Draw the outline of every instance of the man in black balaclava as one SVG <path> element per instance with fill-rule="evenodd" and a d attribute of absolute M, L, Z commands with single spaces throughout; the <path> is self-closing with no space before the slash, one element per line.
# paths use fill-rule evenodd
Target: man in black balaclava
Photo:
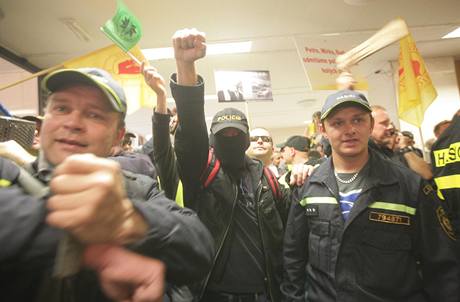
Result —
<path fill-rule="evenodd" d="M 173 40 L 177 69 L 177 73 L 171 77 L 171 91 L 176 103 L 179 119 L 179 124 L 175 137 L 175 149 L 185 196 L 184 205 L 196 210 L 197 214 L 213 235 L 217 253 L 213 265 L 206 278 L 195 291 L 197 301 L 205 302 L 238 301 L 259 302 L 280 301 L 281 295 L 279 288 L 282 276 L 282 247 L 284 230 L 290 204 L 288 192 L 283 189 L 276 191 L 272 189 L 277 179 L 273 177 L 269 179 L 264 176 L 263 162 L 247 157 L 245 152 L 249 145 L 249 127 L 246 117 L 241 111 L 231 108 L 224 109 L 216 114 L 213 119 L 209 139 L 206 128 L 204 109 L 204 80 L 195 73 L 195 61 L 204 56 L 206 47 L 203 35 L 195 30 L 184 30 L 176 33 Z"/>
<path fill-rule="evenodd" d="M 239 110 L 232 108 L 227 108 L 217 113 L 214 117 L 211 128 L 211 135 L 213 135 L 214 147 L 216 157 L 220 160 L 224 169 L 228 171 L 231 176 L 236 180 L 240 178 L 244 168 L 245 158 L 245 151 L 249 145 L 248 125 L 245 115 Z"/>

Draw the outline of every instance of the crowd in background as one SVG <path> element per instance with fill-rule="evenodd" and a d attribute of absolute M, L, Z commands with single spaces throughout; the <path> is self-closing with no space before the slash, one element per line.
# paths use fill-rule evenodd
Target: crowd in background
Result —
<path fill-rule="evenodd" d="M 258 125 L 250 129 L 245 113 L 229 107 L 215 114 L 208 134 L 204 112 L 204 79 L 198 74 L 195 62 L 206 56 L 206 44 L 203 34 L 194 30 L 181 30 L 172 38 L 178 72 L 171 76 L 169 83 L 177 108 L 168 109 L 166 105 L 166 82 L 154 67 L 144 63 L 141 67 L 146 82 L 157 95 L 152 121 L 152 137 L 146 141 L 141 135 L 125 131 L 126 100 L 121 87 L 104 71 L 93 68 L 57 71 L 47 76 L 41 85 L 50 93 L 43 116 L 17 117 L 35 122 L 36 128 L 33 144 L 25 149 L 14 141 L 0 142 L 1 231 L 0 243 L 10 247 L 0 253 L 0 275 L 5 301 L 106 301 L 110 299 L 136 301 L 303 301 L 460 301 L 458 236 L 459 228 L 459 110 L 451 121 L 441 121 L 434 128 L 436 140 L 424 146 L 416 146 L 413 133 L 397 129 L 385 108 L 374 104 L 350 86 L 327 97 L 321 111 L 315 112 L 304 133 L 293 133 L 283 142 L 274 142 L 269 130 Z M 58 251 L 67 235 L 77 241 L 81 256 L 74 271 L 56 276 L 56 272 L 75 265 Z"/>

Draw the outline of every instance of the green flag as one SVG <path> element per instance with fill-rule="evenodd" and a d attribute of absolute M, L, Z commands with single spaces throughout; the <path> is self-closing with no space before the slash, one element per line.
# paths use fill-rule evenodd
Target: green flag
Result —
<path fill-rule="evenodd" d="M 142 35 L 142 31 L 140 22 L 136 18 L 128 9 L 124 4 L 122 0 L 117 0 L 117 11 L 115 15 L 112 19 L 108 20 L 101 29 L 113 42 L 126 52 L 127 52 L 138 43 Z"/>

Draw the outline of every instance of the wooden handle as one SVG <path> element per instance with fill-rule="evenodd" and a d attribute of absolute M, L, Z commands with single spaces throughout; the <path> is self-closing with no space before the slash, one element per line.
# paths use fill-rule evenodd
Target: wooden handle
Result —
<path fill-rule="evenodd" d="M 336 61 L 338 69 L 345 70 L 351 66 L 356 64 L 360 61 L 374 53 L 384 48 L 406 36 L 410 33 L 404 20 L 399 18 L 391 21 L 367 40 L 340 56 L 337 56 Z"/>

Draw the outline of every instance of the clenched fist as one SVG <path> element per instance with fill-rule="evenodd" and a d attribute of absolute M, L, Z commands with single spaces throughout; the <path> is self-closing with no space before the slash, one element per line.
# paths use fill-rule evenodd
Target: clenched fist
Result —
<path fill-rule="evenodd" d="M 123 178 L 120 167 L 117 163 L 111 160 L 97 157 L 91 154 L 75 154 L 67 158 L 55 169 L 53 177 L 50 183 L 50 188 L 53 195 L 48 199 L 47 206 L 49 211 L 46 221 L 51 225 L 68 231 L 84 243 L 98 243 L 109 242 L 119 244 L 125 244 L 142 238 L 147 231 L 147 225 L 142 217 L 134 208 L 125 191 Z"/>
<path fill-rule="evenodd" d="M 173 37 L 173 45 L 175 57 L 176 61 L 193 62 L 205 56 L 206 53 L 205 34 L 195 29 L 184 29 L 176 31 Z"/>
<path fill-rule="evenodd" d="M 83 261 L 84 265 L 95 270 L 98 274 L 101 285 L 107 296 L 117 301 L 148 302 L 159 302 L 163 300 L 165 272 L 165 265 L 159 260 L 149 258 L 136 254 L 118 246 L 110 245 L 89 245 L 84 252 Z"/>

